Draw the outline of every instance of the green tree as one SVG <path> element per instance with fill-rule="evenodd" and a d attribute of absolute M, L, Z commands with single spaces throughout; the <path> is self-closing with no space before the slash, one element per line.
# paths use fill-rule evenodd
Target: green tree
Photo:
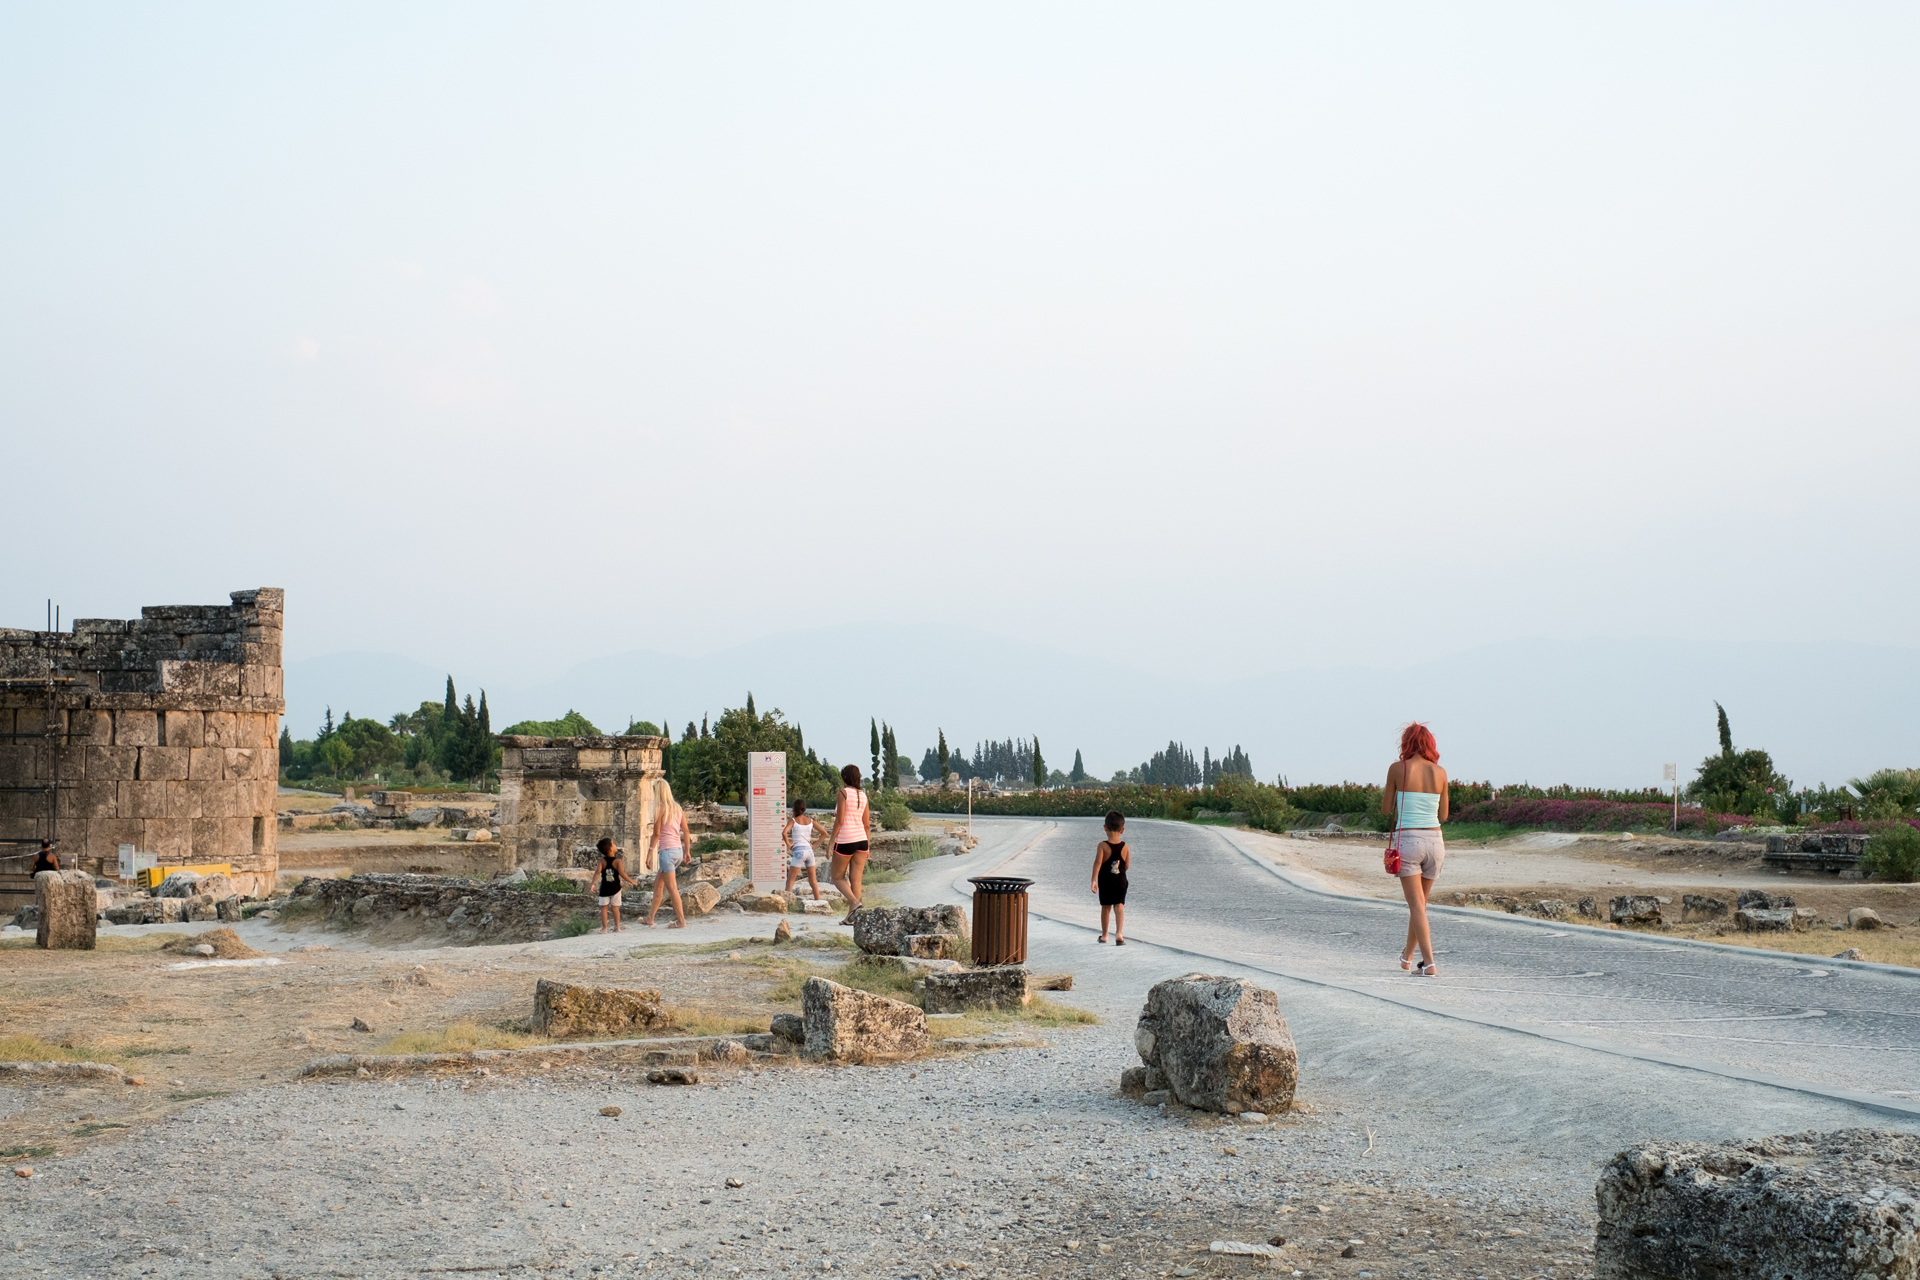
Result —
<path fill-rule="evenodd" d="M 329 735 L 325 740 L 316 742 L 315 754 L 320 769 L 328 775 L 338 777 L 352 765 L 353 749 L 336 735 Z"/>
<path fill-rule="evenodd" d="M 870 718 L 870 737 L 871 765 L 870 788 L 876 792 L 880 789 L 880 769 L 881 739 L 877 721 Z"/>
<path fill-rule="evenodd" d="M 950 786 L 952 771 L 950 765 L 950 754 L 943 728 L 939 730 L 938 743 L 938 753 L 939 775 L 942 788 Z"/>
<path fill-rule="evenodd" d="M 1047 772 L 1037 735 L 1033 739 L 1032 749 L 1033 761 L 1032 770 L 1033 783 L 1037 787 L 1045 787 L 1047 778 Z"/>
<path fill-rule="evenodd" d="M 898 778 L 898 755 L 894 732 L 891 726 L 883 723 L 882 730 L 882 762 L 881 785 L 883 790 L 890 791 L 897 788 Z"/>
<path fill-rule="evenodd" d="M 629 725 L 623 732 L 623 736 L 660 736 L 661 730 L 651 721 L 630 719 Z"/>
<path fill-rule="evenodd" d="M 503 729 L 502 734 L 550 737 L 556 738 L 600 735 L 601 731 L 581 713 L 570 708 L 561 718 L 548 721 L 525 720 Z"/>
<path fill-rule="evenodd" d="M 1068 776 L 1068 781 L 1074 785 L 1087 780 L 1088 775 L 1084 767 L 1080 750 L 1076 749 L 1072 768 Z"/>
<path fill-rule="evenodd" d="M 748 691 L 745 710 L 748 717 L 751 718 L 755 716 L 754 700 L 751 691 Z"/>
<path fill-rule="evenodd" d="M 1731 757 L 1734 753 L 1729 720 L 1723 706 L 1716 701 L 1717 723 L 1717 731 L 1722 755 Z"/>
<path fill-rule="evenodd" d="M 279 767 L 284 771 L 292 768 L 295 763 L 295 747 L 289 729 L 283 725 L 278 745 Z"/>
<path fill-rule="evenodd" d="M 1725 709 L 1715 702 L 1721 751 L 1703 760 L 1696 778 L 1687 788 L 1687 795 L 1712 811 L 1776 817 L 1781 804 L 1792 793 L 1792 783 L 1775 769 L 1769 753 L 1759 749 L 1735 750 Z"/>

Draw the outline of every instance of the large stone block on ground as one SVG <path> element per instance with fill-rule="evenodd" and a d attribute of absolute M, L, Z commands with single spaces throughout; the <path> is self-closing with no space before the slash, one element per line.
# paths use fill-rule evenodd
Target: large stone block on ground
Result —
<path fill-rule="evenodd" d="M 817 976 L 808 979 L 803 988 L 804 1056 L 815 1059 L 856 1063 L 910 1058 L 926 1051 L 929 1045 L 925 1012 L 909 1004 L 854 990 Z"/>
<path fill-rule="evenodd" d="M 1747 889 L 1739 892 L 1735 905 L 1737 909 L 1792 910 L 1796 905 L 1794 898 L 1790 895 L 1769 893 L 1759 889 Z"/>
<path fill-rule="evenodd" d="M 658 989 L 599 988 L 540 979 L 536 986 L 533 1019 L 534 1031 L 549 1036 L 599 1035 L 622 1038 L 657 1029 L 669 1021 Z"/>
<path fill-rule="evenodd" d="M 1729 907 L 1725 901 L 1711 896 L 1692 894 L 1683 894 L 1682 899 L 1683 906 L 1682 920 L 1724 918 L 1729 914 Z"/>
<path fill-rule="evenodd" d="M 1193 974 L 1157 983 L 1150 991 L 1136 1027 L 1136 1047 L 1145 1065 L 1162 1071 L 1174 1096 L 1188 1107 L 1229 1114 L 1252 1110 L 1274 1115 L 1290 1109 L 1298 1078 L 1297 1053 L 1274 993 L 1240 979 Z"/>
<path fill-rule="evenodd" d="M 1734 919 L 1737 929 L 1749 932 L 1789 932 L 1803 926 L 1794 908 L 1773 909 L 1756 908 L 1735 910 Z"/>
<path fill-rule="evenodd" d="M 167 899 L 185 899 L 195 897 L 201 892 L 198 886 L 202 878 L 197 872 L 177 872 L 167 875 L 161 885 L 153 891 L 153 897 Z"/>
<path fill-rule="evenodd" d="M 1028 972 L 1023 965 L 1004 965 L 926 974 L 925 980 L 925 1012 L 933 1014 L 957 1013 L 973 1010 L 1015 1010 L 1029 1004 Z"/>
<path fill-rule="evenodd" d="M 83 871 L 45 871 L 34 875 L 37 912 L 37 944 L 44 949 L 95 949 L 97 934 L 97 897 L 93 877 Z"/>
<path fill-rule="evenodd" d="M 907 938 L 914 935 L 945 934 L 956 938 L 968 936 L 968 924 L 964 910 L 957 905 L 944 904 L 931 907 L 864 908 L 854 914 L 854 942 L 859 949 L 871 954 L 888 955 L 909 954 Z"/>
<path fill-rule="evenodd" d="M 1611 898 L 1609 911 L 1610 919 L 1616 924 L 1662 924 L 1659 898 L 1647 895 L 1623 895 Z"/>
<path fill-rule="evenodd" d="M 681 902 L 685 915 L 689 917 L 699 916 L 711 913 L 719 903 L 720 897 L 717 889 L 709 883 L 701 882 L 681 889 Z"/>
<path fill-rule="evenodd" d="M 237 889 L 230 876 L 224 873 L 216 872 L 201 878 L 195 889 L 195 896 L 204 895 L 213 897 L 216 903 L 222 899 L 236 895 Z"/>
<path fill-rule="evenodd" d="M 1858 1129 L 1781 1136 L 1725 1145 L 1652 1142 L 1622 1152 L 1605 1166 L 1598 1182 L 1594 1275 L 1599 1280 L 1907 1280 L 1920 1274 L 1920 1136 Z"/>
<path fill-rule="evenodd" d="M 904 950 L 902 954 L 923 959 L 951 959 L 958 950 L 958 938 L 954 935 L 938 933 L 928 934 L 910 934 L 904 940 Z"/>

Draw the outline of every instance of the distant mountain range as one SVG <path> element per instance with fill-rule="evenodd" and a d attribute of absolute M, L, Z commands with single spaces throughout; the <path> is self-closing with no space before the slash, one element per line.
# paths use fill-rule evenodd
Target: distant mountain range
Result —
<path fill-rule="evenodd" d="M 1080 748 L 1090 772 L 1104 776 L 1139 763 L 1173 737 L 1195 751 L 1243 746 L 1263 780 L 1284 773 L 1292 782 L 1375 779 L 1391 759 L 1399 728 L 1412 718 L 1432 724 L 1449 768 L 1462 778 L 1625 787 L 1659 785 L 1662 762 L 1677 762 L 1683 781 L 1716 745 L 1713 701 L 1726 705 L 1738 747 L 1763 746 L 1796 784 L 1837 783 L 1884 765 L 1920 765 L 1920 650 L 1843 642 L 1699 641 L 1669 639 L 1517 640 L 1488 645 L 1394 669 L 1354 667 L 1290 670 L 1224 683 L 1210 682 L 1203 665 L 1175 674 L 1145 672 L 963 627 L 906 625 L 825 628 L 770 637 L 694 659 L 639 650 L 587 661 L 546 682 L 508 683 L 452 672 L 462 696 L 486 683 L 494 726 L 576 710 L 613 733 L 634 717 L 683 727 L 754 695 L 758 709 L 782 708 L 832 762 L 868 763 L 868 717 L 892 722 L 903 752 L 917 760 L 941 727 L 956 751 L 983 739 L 1039 736 L 1048 764 L 1066 769 Z M 287 665 L 288 720 L 297 737 L 310 737 L 327 707 L 381 718 L 442 696 L 447 671 L 398 654 L 348 651 Z M 1195 654 L 1206 652 L 1203 614 L 1196 625 Z"/>

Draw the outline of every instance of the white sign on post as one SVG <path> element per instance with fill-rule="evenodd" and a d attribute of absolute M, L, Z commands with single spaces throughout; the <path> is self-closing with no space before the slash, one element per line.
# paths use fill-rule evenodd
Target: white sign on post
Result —
<path fill-rule="evenodd" d="M 784 752 L 756 752 L 749 755 L 747 805 L 749 820 L 749 878 L 756 889 L 784 888 L 787 859 L 781 844 L 787 801 L 786 756 Z"/>

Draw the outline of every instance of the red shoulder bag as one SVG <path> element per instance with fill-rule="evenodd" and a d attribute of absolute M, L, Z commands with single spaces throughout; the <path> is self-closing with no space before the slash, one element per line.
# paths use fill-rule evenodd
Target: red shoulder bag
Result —
<path fill-rule="evenodd" d="M 1399 816 L 1398 790 L 1395 794 L 1395 825 L 1384 853 L 1384 869 L 1386 874 L 1397 877 L 1401 870 L 1401 856 L 1398 848 Z M 1404 784 L 1405 761 L 1402 762 L 1403 774 L 1402 783 Z"/>

